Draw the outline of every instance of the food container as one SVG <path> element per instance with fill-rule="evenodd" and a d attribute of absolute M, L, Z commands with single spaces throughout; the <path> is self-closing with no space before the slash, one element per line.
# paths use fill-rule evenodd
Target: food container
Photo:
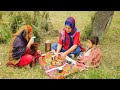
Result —
<path fill-rule="evenodd" d="M 47 40 L 45 43 L 45 52 L 50 52 L 51 50 L 51 41 Z"/>

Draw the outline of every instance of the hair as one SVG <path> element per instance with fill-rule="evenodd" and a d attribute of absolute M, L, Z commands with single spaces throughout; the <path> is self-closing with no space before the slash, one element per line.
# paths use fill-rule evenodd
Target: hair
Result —
<path fill-rule="evenodd" d="M 99 41 L 99 38 L 96 36 L 92 36 L 92 38 L 91 36 L 89 40 L 93 43 L 92 44 L 98 45 Z"/>
<path fill-rule="evenodd" d="M 28 33 L 30 33 L 32 30 L 32 26 L 28 25 L 26 25 L 27 29 L 28 29 Z"/>
<path fill-rule="evenodd" d="M 27 41 L 30 41 L 28 40 L 32 37 L 29 37 L 29 33 L 32 32 L 32 26 L 28 25 L 24 25 L 22 26 L 18 29 L 16 33 L 13 34 L 13 37 L 16 37 L 17 36 L 24 31 L 27 33 L 24 35 Z"/>

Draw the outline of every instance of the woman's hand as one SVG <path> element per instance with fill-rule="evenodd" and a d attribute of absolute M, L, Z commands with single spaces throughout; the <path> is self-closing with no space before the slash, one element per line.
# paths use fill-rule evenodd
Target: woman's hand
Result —
<path fill-rule="evenodd" d="M 34 39 L 32 37 L 29 41 L 29 42 L 31 45 L 34 44 Z"/>
<path fill-rule="evenodd" d="M 59 53 L 57 52 L 56 51 L 55 56 L 58 58 Z"/>
<path fill-rule="evenodd" d="M 30 48 L 33 43 L 34 45 L 34 40 L 35 39 L 31 38 L 28 43 L 27 47 Z"/>
<path fill-rule="evenodd" d="M 67 55 L 65 51 L 63 54 L 62 52 L 61 59 L 64 60 L 65 59 Z"/>
<path fill-rule="evenodd" d="M 36 51 L 41 55 L 43 53 L 39 50 Z"/>

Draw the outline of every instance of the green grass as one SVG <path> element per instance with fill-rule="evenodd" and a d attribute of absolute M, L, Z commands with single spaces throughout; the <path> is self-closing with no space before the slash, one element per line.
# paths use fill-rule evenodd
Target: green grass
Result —
<path fill-rule="evenodd" d="M 108 31 L 104 36 L 100 43 L 100 47 L 102 52 L 102 62 L 99 68 L 91 69 L 84 71 L 80 72 L 69 75 L 66 79 L 119 79 L 120 77 L 120 12 L 115 12 L 111 25 Z M 33 68 L 29 69 L 23 68 L 15 68 L 7 67 L 6 64 L 8 61 L 9 43 L 7 44 L 0 44 L 0 63 L 1 61 L 2 65 L 0 65 L 0 78 L 3 79 L 49 79 L 49 78 L 44 72 L 41 68 L 39 64 L 38 64 Z M 81 35 L 85 27 L 90 21 L 92 15 L 94 15 L 94 12 L 80 11 L 73 11 L 75 12 L 70 11 L 64 12 L 66 11 L 50 11 L 50 17 L 55 29 L 59 30 L 57 29 L 63 28 L 65 19 L 69 16 L 71 15 L 72 16 L 76 19 L 76 26 L 81 31 Z M 51 43 L 57 42 L 58 38 L 53 36 L 46 36 L 48 37 L 44 37 L 43 41 L 41 41 L 39 49 L 41 49 L 43 53 L 44 51 L 44 44 L 47 39 L 51 40 L 53 42 Z M 86 45 L 86 42 L 84 41 L 80 41 L 84 44 L 82 45 Z"/>

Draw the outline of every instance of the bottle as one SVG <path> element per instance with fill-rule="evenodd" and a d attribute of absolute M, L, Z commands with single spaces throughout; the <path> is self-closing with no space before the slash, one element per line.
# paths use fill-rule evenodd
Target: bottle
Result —
<path fill-rule="evenodd" d="M 52 55 L 51 59 L 54 60 L 55 56 L 56 55 Z"/>

